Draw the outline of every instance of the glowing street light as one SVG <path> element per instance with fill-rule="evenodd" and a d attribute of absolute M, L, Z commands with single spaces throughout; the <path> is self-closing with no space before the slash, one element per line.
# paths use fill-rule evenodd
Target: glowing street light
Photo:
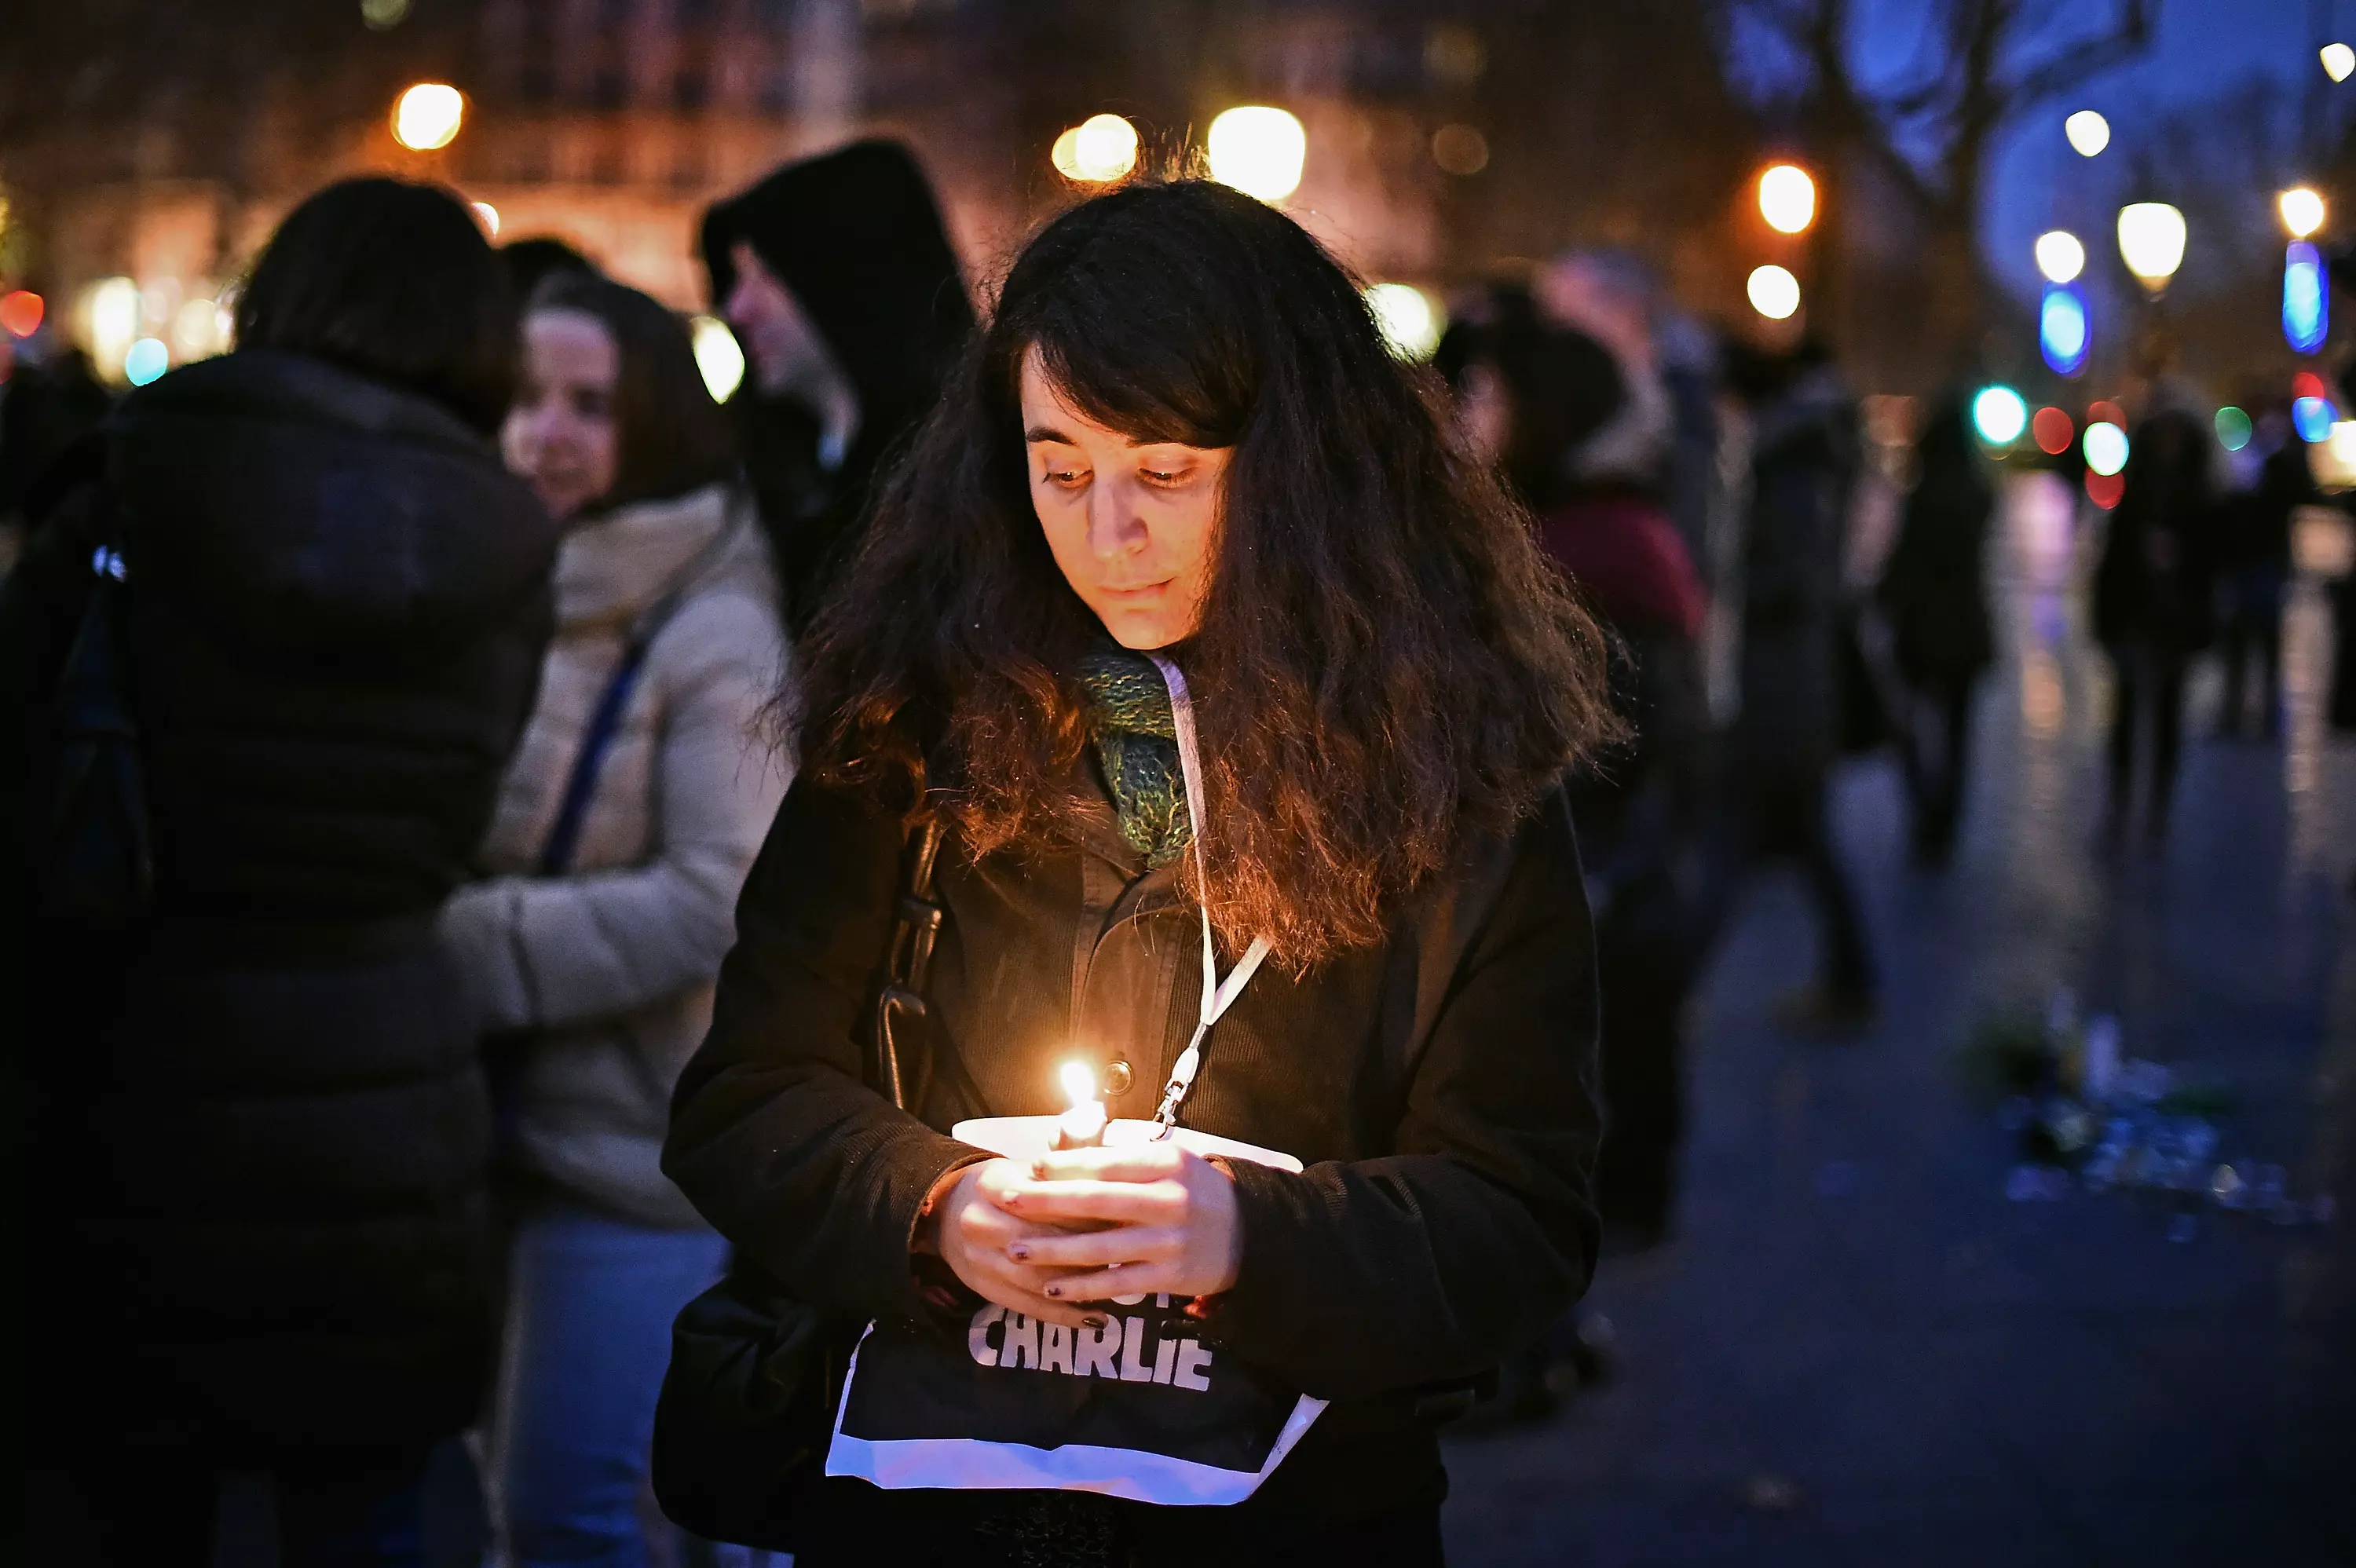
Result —
<path fill-rule="evenodd" d="M 1985 387 L 1973 400 L 1970 415 L 1976 431 L 1983 442 L 1994 449 L 2008 448 L 2019 439 L 2029 425 L 2029 411 L 2025 400 L 2011 388 L 2000 384 Z"/>
<path fill-rule="evenodd" d="M 2160 293 L 2181 264 L 2188 235 L 2183 213 L 2167 203 L 2143 202 L 2124 206 L 2117 215 L 2117 238 L 2123 261 L 2147 291 L 2156 296 Z"/>
<path fill-rule="evenodd" d="M 1798 280 L 1790 271 L 1779 265 L 1769 264 L 1754 269 L 1747 282 L 1747 294 L 1751 305 L 1762 316 L 1777 321 L 1787 320 L 1801 307 L 1802 293 Z"/>
<path fill-rule="evenodd" d="M 1136 166 L 1141 141 L 1133 125 L 1121 116 L 1102 112 L 1064 132 L 1055 143 L 1050 158 L 1060 174 L 1076 183 L 1105 183 L 1122 178 Z"/>
<path fill-rule="evenodd" d="M 1417 363 L 1430 357 L 1439 345 L 1444 324 L 1442 313 L 1423 291 L 1405 283 L 1387 283 L 1368 286 L 1364 296 L 1387 348 L 1396 358 Z"/>
<path fill-rule="evenodd" d="M 2278 197 L 2278 211 L 2286 228 L 2294 239 L 2308 240 L 2324 226 L 2326 208 L 2322 197 L 2310 187 L 2299 187 L 2285 190 Z"/>
<path fill-rule="evenodd" d="M 404 91 L 396 101 L 392 118 L 393 136 L 402 146 L 416 151 L 433 151 L 447 145 L 458 133 L 464 116 L 464 99 L 455 88 L 443 83 L 419 83 Z"/>
<path fill-rule="evenodd" d="M 2283 287 L 2281 318 L 2286 339 L 2297 353 L 2313 354 L 2322 347 L 2329 334 L 2329 293 L 2323 259 L 2317 246 L 2304 239 L 2293 240 L 2286 249 Z"/>
<path fill-rule="evenodd" d="M 2319 53 L 2322 68 L 2332 82 L 2345 81 L 2352 72 L 2356 72 L 2356 49 L 2344 43 L 2335 42 L 2322 47 Z"/>
<path fill-rule="evenodd" d="M 489 237 L 496 238 L 499 231 L 501 220 L 497 208 L 492 203 L 477 200 L 469 203 L 469 207 Z"/>
<path fill-rule="evenodd" d="M 2072 283 L 2083 271 L 2085 261 L 2084 248 L 2080 240 L 2069 231 L 2056 229 L 2041 234 L 2035 242 L 2034 254 L 2039 270 L 2049 282 L 2058 284 Z"/>
<path fill-rule="evenodd" d="M 1291 194 L 1301 184 L 1306 151 L 1306 133 L 1300 121 L 1283 109 L 1263 106 L 1231 107 L 1213 120 L 1208 131 L 1206 147 L 1212 177 L 1264 201 L 1278 201 Z"/>
<path fill-rule="evenodd" d="M 2068 116 L 2064 123 L 2065 136 L 2072 147 L 2083 157 L 2093 158 L 2104 150 L 2110 140 L 2110 128 L 2104 116 L 2092 110 L 2082 110 Z"/>
<path fill-rule="evenodd" d="M 2095 475 L 2107 477 L 2119 474 L 2126 467 L 2131 445 L 2126 432 L 2118 424 L 2105 420 L 2089 423 L 2083 439 L 2082 450 L 2087 467 Z"/>
<path fill-rule="evenodd" d="M 1786 234 L 1797 234 L 1806 229 L 1815 216 L 1816 194 L 1814 179 L 1804 170 L 1790 164 L 1779 164 L 1762 172 L 1758 184 L 1758 201 L 1762 217 L 1771 228 Z"/>

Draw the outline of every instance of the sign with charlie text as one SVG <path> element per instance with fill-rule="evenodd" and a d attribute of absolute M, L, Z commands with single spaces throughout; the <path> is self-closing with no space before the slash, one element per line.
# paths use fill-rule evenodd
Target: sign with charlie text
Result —
<path fill-rule="evenodd" d="M 1162 1504 L 1203 1506 L 1240 1502 L 1273 1470 L 1326 1404 L 1273 1384 L 1255 1370 L 1204 1343 L 1200 1325 L 1167 1296 L 1107 1304 L 1105 1327 L 1067 1328 L 989 1304 L 973 1313 L 961 1341 L 909 1328 L 872 1326 L 854 1355 L 828 1459 L 827 1474 L 859 1477 L 884 1488 L 1078 1489 Z"/>

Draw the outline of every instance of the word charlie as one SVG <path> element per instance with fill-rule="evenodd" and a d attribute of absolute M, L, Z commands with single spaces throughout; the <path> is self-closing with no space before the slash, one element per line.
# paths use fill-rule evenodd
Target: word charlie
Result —
<path fill-rule="evenodd" d="M 988 1305 L 973 1315 L 967 1339 L 973 1360 L 983 1366 L 1102 1377 L 1129 1382 L 1162 1384 L 1207 1392 L 1213 1353 L 1196 1338 L 1171 1332 L 1188 1319 L 1157 1317 L 1150 1328 L 1147 1317 L 1130 1316 L 1095 1329 L 1037 1321 L 1001 1306 Z M 1156 1306 L 1167 1311 L 1171 1298 L 1166 1294 L 1156 1297 Z"/>

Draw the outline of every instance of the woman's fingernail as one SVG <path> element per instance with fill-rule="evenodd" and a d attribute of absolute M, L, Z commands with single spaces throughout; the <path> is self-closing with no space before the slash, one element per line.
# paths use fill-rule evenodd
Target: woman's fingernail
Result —
<path fill-rule="evenodd" d="M 1045 1289 L 1044 1294 L 1050 1298 L 1060 1299 L 1062 1295 L 1062 1287 L 1057 1285 L 1049 1285 Z"/>
<path fill-rule="evenodd" d="M 1089 1314 L 1083 1317 L 1084 1325 L 1093 1330 L 1100 1330 L 1106 1326 L 1107 1318 L 1101 1314 Z"/>
<path fill-rule="evenodd" d="M 1010 1257 L 1016 1262 L 1026 1261 L 1031 1257 L 1031 1251 L 1026 1244 L 1015 1243 L 1008 1249 Z"/>
<path fill-rule="evenodd" d="M 1044 1179 L 1046 1173 L 1045 1161 L 1034 1159 L 1030 1165 L 1030 1174 L 1035 1179 Z"/>

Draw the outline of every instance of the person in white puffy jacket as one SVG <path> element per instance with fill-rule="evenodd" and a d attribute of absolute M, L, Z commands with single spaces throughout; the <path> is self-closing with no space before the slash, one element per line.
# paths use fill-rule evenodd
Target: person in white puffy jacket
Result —
<path fill-rule="evenodd" d="M 723 1271 L 726 1249 L 659 1168 L 673 1082 L 707 1028 L 714 979 L 733 940 L 734 900 L 790 778 L 792 763 L 765 720 L 787 673 L 776 584 L 762 534 L 734 475 L 729 428 L 701 380 L 683 325 L 648 295 L 584 272 L 544 282 L 524 315 L 523 378 L 502 438 L 507 458 L 566 528 L 554 576 L 558 630 L 479 858 L 487 878 L 460 891 L 443 918 L 444 939 L 464 967 L 490 1045 L 515 1214 L 502 1364 L 491 1421 L 493 1520 L 509 1562 L 637 1564 L 646 1560 L 639 1506 L 672 1316 Z"/>

